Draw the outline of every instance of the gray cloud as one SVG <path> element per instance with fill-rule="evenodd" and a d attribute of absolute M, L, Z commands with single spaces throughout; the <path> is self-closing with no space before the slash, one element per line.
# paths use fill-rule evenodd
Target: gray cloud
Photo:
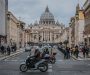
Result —
<path fill-rule="evenodd" d="M 31 22 L 35 22 L 35 20 L 39 20 L 39 19 L 41 15 L 44 11 L 46 6 L 48 5 L 50 10 L 53 14 L 54 15 L 56 20 L 60 20 L 58 21 L 65 23 L 63 24 L 68 25 L 70 17 L 74 16 L 75 12 L 75 9 L 78 2 L 78 0 L 9 0 L 9 9 L 12 13 L 13 11 L 13 13 L 17 18 L 20 17 L 21 17 L 22 21 L 23 20 L 28 24 L 33 23 Z M 82 6 L 85 0 L 80 0 L 80 6 Z"/>

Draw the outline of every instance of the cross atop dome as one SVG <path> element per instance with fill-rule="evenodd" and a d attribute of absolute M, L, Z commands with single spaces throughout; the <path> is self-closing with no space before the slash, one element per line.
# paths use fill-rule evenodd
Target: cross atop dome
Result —
<path fill-rule="evenodd" d="M 49 10 L 48 5 L 45 10 L 45 12 L 49 12 Z"/>

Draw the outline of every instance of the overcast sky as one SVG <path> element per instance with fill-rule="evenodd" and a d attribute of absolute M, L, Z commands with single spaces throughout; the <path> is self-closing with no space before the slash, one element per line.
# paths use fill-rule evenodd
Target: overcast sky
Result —
<path fill-rule="evenodd" d="M 24 21 L 26 24 L 30 24 L 35 22 L 36 20 L 39 21 L 41 15 L 45 10 L 46 6 L 48 5 L 50 12 L 54 15 L 55 19 L 56 20 L 57 20 L 61 23 L 66 24 L 64 25 L 68 25 L 70 18 L 75 15 L 75 12 L 76 6 L 78 2 L 78 0 L 9 0 L 9 11 L 11 11 L 17 18 L 22 17 L 20 19 Z M 86 0 L 80 0 L 79 2 L 81 7 L 82 7 L 85 1 Z"/>

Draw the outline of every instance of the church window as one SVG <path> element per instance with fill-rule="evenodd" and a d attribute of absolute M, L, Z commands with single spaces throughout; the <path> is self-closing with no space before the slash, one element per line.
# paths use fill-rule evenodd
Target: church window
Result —
<path fill-rule="evenodd" d="M 41 37 L 43 36 L 39 35 L 39 41 L 41 41 Z"/>
<path fill-rule="evenodd" d="M 36 35 L 34 35 L 34 39 L 36 39 Z"/>
<path fill-rule="evenodd" d="M 51 22 L 52 21 L 49 21 L 49 25 Z"/>
<path fill-rule="evenodd" d="M 48 21 L 46 21 L 46 24 L 48 24 Z"/>
<path fill-rule="evenodd" d="M 45 20 L 43 23 L 45 24 Z"/>
<path fill-rule="evenodd" d="M 56 39 L 58 39 L 58 37 L 60 36 L 56 35 Z"/>

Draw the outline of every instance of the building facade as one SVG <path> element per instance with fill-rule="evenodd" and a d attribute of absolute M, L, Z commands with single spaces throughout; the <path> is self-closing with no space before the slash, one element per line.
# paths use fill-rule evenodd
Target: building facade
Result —
<path fill-rule="evenodd" d="M 69 35 L 69 30 L 67 26 L 65 29 L 64 28 L 61 36 L 61 41 L 62 43 L 67 40 L 67 42 L 69 37 L 68 33 Z"/>
<path fill-rule="evenodd" d="M 24 35 L 25 31 L 25 23 L 24 22 L 19 20 L 18 25 L 18 44 L 19 42 L 18 46 L 19 48 L 24 47 L 25 43 L 25 36 L 24 38 L 25 34 Z"/>
<path fill-rule="evenodd" d="M 86 1 L 83 7 L 84 7 L 84 11 L 85 19 L 85 25 L 84 34 L 84 38 L 85 44 L 90 45 L 90 0 L 86 0 Z"/>
<path fill-rule="evenodd" d="M 6 38 L 7 36 L 6 32 L 7 24 L 6 20 L 7 16 L 6 16 L 8 9 L 8 0 L 0 0 L 0 44 L 2 44 L 6 42 Z"/>
<path fill-rule="evenodd" d="M 52 13 L 50 12 L 48 7 L 47 6 L 45 12 L 41 15 L 39 23 L 38 22 L 34 22 L 36 23 L 30 25 L 29 28 L 31 31 L 30 30 L 29 42 L 40 43 L 38 42 L 47 43 L 59 43 L 61 40 L 61 35 L 63 24 L 60 24 L 58 21 L 56 22 Z"/>
<path fill-rule="evenodd" d="M 12 45 L 13 43 L 17 43 L 18 39 L 18 33 L 17 35 L 18 31 L 17 33 L 18 29 L 18 25 L 17 27 L 18 19 L 10 12 L 8 12 L 7 17 L 8 15 L 8 19 L 6 20 L 8 20 L 7 31 L 7 44 Z"/>
<path fill-rule="evenodd" d="M 84 17 L 83 9 L 80 9 L 79 4 L 78 4 L 76 8 L 75 21 L 75 45 L 79 45 L 78 46 L 83 44 L 84 42 L 84 34 L 83 36 L 84 28 L 85 24 Z"/>
<path fill-rule="evenodd" d="M 69 47 L 74 47 L 75 45 L 75 17 L 73 17 L 70 19 L 69 28 Z"/>
<path fill-rule="evenodd" d="M 84 16 L 83 9 L 80 9 L 79 4 L 76 6 L 76 12 L 75 16 L 71 18 L 69 28 L 69 43 L 70 47 L 73 47 L 77 45 L 80 46 L 84 44 L 84 33 L 83 35 L 85 23 Z"/>
<path fill-rule="evenodd" d="M 19 48 L 22 47 L 24 44 L 24 24 L 23 26 L 24 23 L 23 22 L 18 20 L 11 12 L 8 12 L 7 17 L 8 17 L 7 20 L 7 44 L 10 45 L 16 45 L 18 49 Z"/>

